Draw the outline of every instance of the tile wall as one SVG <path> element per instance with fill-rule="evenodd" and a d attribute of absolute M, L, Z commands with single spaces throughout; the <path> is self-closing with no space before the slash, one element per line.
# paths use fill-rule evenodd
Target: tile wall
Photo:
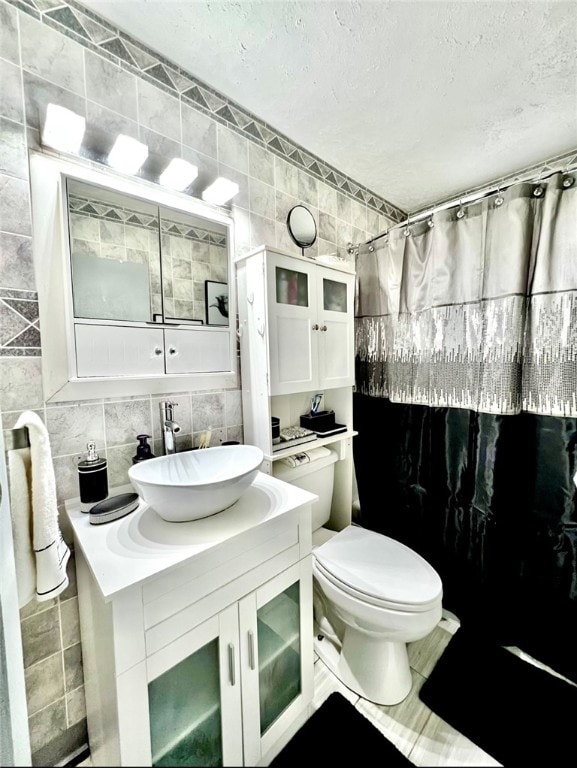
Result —
<path fill-rule="evenodd" d="M 78 495 L 76 463 L 88 439 L 93 439 L 108 461 L 110 486 L 124 484 L 136 445 L 136 434 L 153 434 L 155 452 L 159 452 L 158 401 L 168 395 L 49 404 L 43 400 L 41 370 L 41 343 L 32 255 L 28 149 L 38 147 L 38 130 L 46 104 L 53 100 L 87 117 L 87 140 L 103 148 L 119 131 L 138 138 L 160 157 L 182 156 L 199 166 L 199 190 L 221 173 L 239 183 L 241 191 L 230 210 L 235 221 L 235 251 L 241 252 L 264 243 L 298 253 L 284 226 L 288 210 L 299 201 L 309 206 L 319 225 L 319 238 L 312 252 L 346 254 L 347 243 L 362 241 L 404 217 L 401 211 L 375 196 L 226 99 L 115 30 L 77 4 L 45 0 L 0 2 L 0 405 L 4 428 L 10 428 L 23 410 L 33 409 L 42 417 L 50 433 L 59 502 Z M 70 587 L 55 600 L 23 606 L 21 616 L 33 764 L 53 766 L 87 743 L 86 718 L 74 561 L 68 567 Z M 224 440 L 243 440 L 240 383 L 236 389 L 172 393 L 178 405 L 175 415 L 183 430 L 178 437 L 179 448 L 190 448 L 203 430 L 213 427 L 213 446 Z M 70 544 L 70 536 L 61 513 L 61 527 Z"/>

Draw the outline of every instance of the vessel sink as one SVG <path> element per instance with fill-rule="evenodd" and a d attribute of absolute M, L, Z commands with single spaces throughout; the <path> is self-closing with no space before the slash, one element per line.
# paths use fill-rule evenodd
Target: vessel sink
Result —
<path fill-rule="evenodd" d="M 173 522 L 191 521 L 210 516 L 222 511 L 234 504 L 254 481 L 264 458 L 262 450 L 256 446 L 246 445 L 233 445 L 194 450 L 162 456 L 144 461 L 134 465 L 128 470 L 129 479 L 139 496 L 166 521 Z"/>

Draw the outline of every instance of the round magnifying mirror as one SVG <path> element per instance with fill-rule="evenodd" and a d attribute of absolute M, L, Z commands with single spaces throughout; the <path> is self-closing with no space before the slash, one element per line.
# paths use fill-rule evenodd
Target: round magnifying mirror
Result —
<path fill-rule="evenodd" d="M 304 249 L 313 245 L 317 236 L 317 229 L 315 220 L 311 212 L 304 206 L 299 204 L 293 207 L 289 212 L 287 218 L 287 225 L 289 234 L 294 243 L 301 248 L 304 256 Z"/>

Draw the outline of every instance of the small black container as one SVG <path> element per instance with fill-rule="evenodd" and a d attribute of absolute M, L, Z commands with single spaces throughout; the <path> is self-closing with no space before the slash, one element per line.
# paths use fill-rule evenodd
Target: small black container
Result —
<path fill-rule="evenodd" d="M 107 459 L 100 458 L 96 452 L 96 446 L 94 441 L 87 442 L 87 453 L 85 458 L 78 463 L 78 469 L 80 496 L 80 508 L 82 512 L 89 512 L 92 506 L 98 502 L 102 501 L 108 497 Z"/>
<path fill-rule="evenodd" d="M 331 410 L 329 411 L 320 411 L 315 414 L 308 413 L 300 416 L 300 426 L 316 432 L 325 432 L 335 428 L 335 412 Z"/>
<path fill-rule="evenodd" d="M 276 444 L 280 442 L 280 418 L 272 416 L 271 419 L 271 427 L 272 443 Z"/>

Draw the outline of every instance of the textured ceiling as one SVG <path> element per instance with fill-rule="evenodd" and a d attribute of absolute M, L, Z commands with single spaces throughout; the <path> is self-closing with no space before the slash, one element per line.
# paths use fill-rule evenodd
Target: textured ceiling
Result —
<path fill-rule="evenodd" d="M 230 2 L 154 0 L 82 0 L 86 6 L 263 119 L 286 136 L 394 204 L 409 212 L 576 148 L 577 144 L 577 2 L 506 0 L 478 1 L 349 0 L 345 2 L 280 0 Z"/>

